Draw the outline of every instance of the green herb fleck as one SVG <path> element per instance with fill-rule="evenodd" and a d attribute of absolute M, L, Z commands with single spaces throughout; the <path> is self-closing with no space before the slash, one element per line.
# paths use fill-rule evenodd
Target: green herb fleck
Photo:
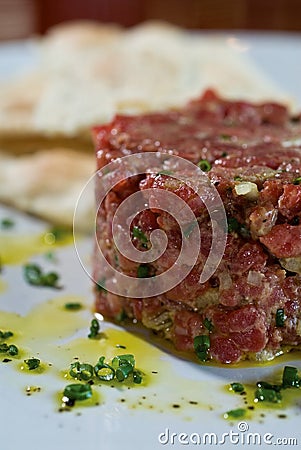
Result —
<path fill-rule="evenodd" d="M 238 408 L 238 409 L 231 410 L 225 413 L 224 416 L 225 419 L 238 419 L 244 417 L 246 414 L 246 409 L 242 408 Z"/>
<path fill-rule="evenodd" d="M 13 332 L 9 331 L 1 331 L 0 329 L 0 339 L 8 339 L 14 335 Z"/>
<path fill-rule="evenodd" d="M 95 366 L 94 368 L 94 372 L 97 378 L 104 381 L 108 381 L 112 380 L 115 376 L 115 369 L 110 365 L 106 363 L 105 362 L 105 357 L 103 356 L 101 357 L 100 357 L 98 362 Z"/>
<path fill-rule="evenodd" d="M 88 338 L 93 339 L 97 338 L 99 334 L 100 327 L 99 323 L 97 319 L 92 319 L 90 326 L 90 333 L 88 334 Z"/>
<path fill-rule="evenodd" d="M 64 306 L 66 310 L 73 311 L 77 311 L 81 309 L 82 309 L 82 305 L 81 303 L 73 302 L 69 302 L 71 303 L 66 303 Z"/>
<path fill-rule="evenodd" d="M 139 240 L 142 244 L 146 244 L 148 243 L 148 239 L 147 237 L 141 229 L 140 227 L 136 226 L 134 226 L 132 231 L 133 237 Z"/>
<path fill-rule="evenodd" d="M 227 219 L 228 225 L 228 233 L 236 232 L 237 233 L 241 235 L 241 237 L 245 238 L 249 238 L 250 237 L 250 233 L 248 229 L 245 225 L 240 223 L 236 218 L 232 217 L 228 217 Z"/>
<path fill-rule="evenodd" d="M 284 309 L 280 308 L 281 309 L 277 309 L 276 316 L 276 327 L 284 327 L 285 323 L 286 315 L 285 317 Z"/>
<path fill-rule="evenodd" d="M 301 184 L 301 177 L 298 177 L 294 179 L 293 182 L 294 185 L 298 185 Z"/>
<path fill-rule="evenodd" d="M 6 353 L 10 355 L 11 356 L 17 356 L 19 352 L 17 346 L 13 344 L 9 345 L 5 342 L 0 344 L 0 353 Z"/>
<path fill-rule="evenodd" d="M 298 371 L 297 368 L 289 366 L 285 366 L 284 369 L 283 373 L 282 384 L 283 388 L 289 388 L 294 387 L 299 388 L 301 385 L 301 380 L 298 375 Z"/>
<path fill-rule="evenodd" d="M 240 393 L 244 391 L 244 387 L 241 383 L 237 382 L 234 382 L 230 384 L 230 386 L 231 390 L 237 393 Z"/>
<path fill-rule="evenodd" d="M 54 226 L 47 232 L 50 233 L 54 236 L 55 241 L 56 240 L 62 240 L 69 236 L 70 234 L 70 229 L 64 228 L 66 227 Z"/>
<path fill-rule="evenodd" d="M 200 335 L 195 337 L 193 343 L 195 352 L 197 356 L 201 361 L 205 361 L 208 360 L 209 354 L 210 345 L 210 341 L 209 336 L 205 335 Z"/>
<path fill-rule="evenodd" d="M 42 269 L 36 264 L 28 264 L 24 266 L 24 275 L 25 279 L 30 285 L 47 287 L 51 287 L 57 289 L 61 288 L 57 284 L 59 277 L 58 273 L 53 272 L 43 273 Z"/>
<path fill-rule="evenodd" d="M 150 266 L 141 264 L 138 266 L 137 273 L 137 277 L 140 278 L 145 278 L 149 277 L 149 267 Z"/>
<path fill-rule="evenodd" d="M 183 234 L 185 238 L 189 238 L 189 237 L 196 225 L 198 225 L 198 221 L 196 220 L 193 221 L 187 226 L 183 232 Z"/>
<path fill-rule="evenodd" d="M 29 370 L 33 370 L 37 369 L 40 365 L 40 360 L 36 358 L 29 358 L 31 359 L 24 360 L 24 361 L 27 366 Z"/>
<path fill-rule="evenodd" d="M 203 322 L 203 324 L 205 327 L 206 328 L 211 332 L 213 329 L 214 328 L 211 320 L 207 318 L 205 318 Z"/>
<path fill-rule="evenodd" d="M 13 227 L 14 225 L 14 221 L 12 219 L 8 218 L 4 218 L 0 221 L 0 225 L 1 229 L 9 229 Z"/>
<path fill-rule="evenodd" d="M 221 140 L 227 141 L 231 140 L 232 136 L 227 134 L 222 134 L 219 136 Z"/>
<path fill-rule="evenodd" d="M 208 160 L 204 160 L 206 159 L 199 161 L 197 164 L 197 165 L 202 171 L 206 172 L 210 171 L 211 167 L 211 165 Z"/>
<path fill-rule="evenodd" d="M 235 176 L 234 179 L 234 181 L 243 181 L 242 177 L 240 176 Z"/>
<path fill-rule="evenodd" d="M 96 289 L 98 292 L 103 291 L 103 292 L 107 292 L 106 287 L 105 289 L 105 284 L 106 280 L 104 277 L 100 279 L 96 284 Z"/>
<path fill-rule="evenodd" d="M 159 175 L 171 175 L 174 173 L 170 170 L 163 170 L 161 171 L 160 171 L 156 174 Z"/>
<path fill-rule="evenodd" d="M 92 365 L 87 363 L 81 363 L 77 361 L 77 362 L 71 364 L 69 372 L 70 376 L 79 380 L 84 381 L 88 381 L 92 378 L 94 373 L 94 369 Z"/>
<path fill-rule="evenodd" d="M 273 389 L 269 389 L 262 387 L 259 388 L 255 390 L 255 402 L 265 402 L 276 403 L 280 403 L 282 399 L 281 393 Z"/>
<path fill-rule="evenodd" d="M 86 400 L 92 397 L 92 389 L 90 385 L 88 384 L 70 384 L 65 387 L 65 388 L 63 392 L 63 395 L 69 399 L 75 401 L 79 400 L 80 401 Z"/>

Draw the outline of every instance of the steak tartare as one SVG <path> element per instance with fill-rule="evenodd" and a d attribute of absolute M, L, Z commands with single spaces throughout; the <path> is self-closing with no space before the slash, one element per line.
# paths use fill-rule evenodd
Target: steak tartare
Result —
<path fill-rule="evenodd" d="M 199 282 L 201 272 L 209 252 L 212 233 L 208 214 L 192 188 L 173 178 L 168 172 L 150 173 L 129 178 L 115 186 L 102 202 L 97 215 L 97 240 L 108 262 L 119 271 L 133 277 L 152 277 L 163 272 L 173 265 L 181 245 L 181 235 L 177 222 L 165 211 L 152 207 L 137 214 L 131 223 L 132 244 L 142 252 L 150 248 L 150 233 L 158 229 L 164 231 L 168 239 L 166 251 L 157 261 L 146 264 L 131 261 L 118 251 L 112 237 L 112 220 L 119 205 L 133 193 L 153 188 L 171 191 L 187 203 L 194 213 L 202 237 L 199 258 L 187 277 L 173 288 L 156 297 L 140 298 L 121 297 L 106 290 L 104 275 L 95 258 L 94 272 L 96 303 L 96 310 L 106 317 L 120 322 L 127 318 L 138 322 L 173 342 L 176 349 L 196 353 L 200 360 L 213 360 L 223 363 L 234 363 L 246 359 L 265 361 L 301 345 L 301 116 L 292 117 L 284 106 L 272 103 L 257 104 L 221 99 L 213 91 L 206 91 L 202 97 L 191 102 L 182 109 L 136 116 L 116 116 L 111 124 L 94 128 L 98 170 L 122 156 L 144 152 L 158 152 L 180 156 L 200 167 L 207 175 L 221 197 L 226 212 L 228 225 L 226 248 L 222 259 L 215 273 L 204 283 Z"/>

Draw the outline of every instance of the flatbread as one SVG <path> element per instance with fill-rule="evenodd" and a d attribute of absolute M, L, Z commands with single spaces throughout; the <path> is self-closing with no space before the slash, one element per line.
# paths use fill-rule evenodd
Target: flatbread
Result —
<path fill-rule="evenodd" d="M 36 42 L 40 56 L 36 67 L 31 74 L 0 86 L 0 146 L 2 136 L 6 137 L 5 146 L 9 146 L 8 135 L 13 142 L 17 136 L 36 140 L 62 138 L 64 147 L 68 139 L 79 138 L 84 142 L 89 142 L 89 129 L 93 125 L 110 121 L 115 113 L 138 113 L 180 106 L 203 92 L 207 87 L 214 87 L 221 95 L 231 98 L 243 98 L 249 100 L 277 100 L 291 103 L 291 99 L 258 70 L 240 48 L 233 46 L 233 40 L 209 34 L 192 33 L 164 23 L 148 23 L 129 29 L 122 29 L 116 26 L 87 22 L 77 22 L 60 25 Z"/>
<path fill-rule="evenodd" d="M 41 150 L 33 154 L 28 154 L 17 157 L 1 152 L 0 157 L 0 201 L 24 211 L 38 216 L 56 224 L 67 226 L 72 226 L 75 207 L 80 194 L 82 190 L 95 170 L 94 156 L 69 149 L 57 148 L 50 150 Z M 86 201 L 77 214 L 77 229 L 84 231 L 90 231 L 93 222 L 94 212 L 94 196 L 87 197 Z"/>

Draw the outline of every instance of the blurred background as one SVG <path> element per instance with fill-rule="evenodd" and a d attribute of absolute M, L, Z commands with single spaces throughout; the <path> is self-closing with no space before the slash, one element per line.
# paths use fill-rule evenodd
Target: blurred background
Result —
<path fill-rule="evenodd" d="M 301 0 L 296 0 L 0 0 L 0 40 L 6 40 L 24 38 L 36 34 L 43 34 L 53 25 L 67 20 L 82 19 L 91 19 L 106 22 L 114 22 L 127 27 L 151 19 L 161 19 L 190 29 L 206 29 L 265 30 L 301 31 Z"/>

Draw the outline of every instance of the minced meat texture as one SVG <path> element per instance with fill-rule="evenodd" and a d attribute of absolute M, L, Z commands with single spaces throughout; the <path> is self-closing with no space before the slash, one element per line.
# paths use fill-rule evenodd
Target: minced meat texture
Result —
<path fill-rule="evenodd" d="M 189 205 L 198 221 L 201 237 L 205 235 L 196 264 L 187 277 L 171 290 L 154 298 L 131 299 L 111 294 L 104 289 L 96 289 L 96 309 L 107 317 L 119 320 L 125 317 L 136 320 L 173 342 L 177 350 L 194 351 L 194 337 L 207 334 L 210 339 L 208 358 L 224 363 L 234 363 L 246 358 L 261 360 L 271 359 L 280 352 L 301 344 L 301 130 L 300 117 L 291 118 L 285 106 L 271 103 L 258 104 L 220 99 L 213 91 L 207 91 L 201 98 L 191 102 L 180 110 L 134 116 L 116 116 L 112 123 L 94 129 L 98 169 L 116 158 L 139 152 L 161 152 L 180 156 L 196 164 L 203 159 L 209 163 L 208 177 L 221 196 L 228 219 L 228 232 L 225 252 L 217 271 L 207 282 L 200 284 L 199 278 L 211 245 L 211 230 L 206 209 L 193 190 L 164 173 L 133 177 L 118 185 L 107 196 L 98 212 L 97 237 L 107 260 L 120 271 L 136 278 L 139 264 L 128 260 L 115 247 L 112 237 L 112 221 L 115 211 L 125 198 L 135 192 L 153 187 L 165 190 L 171 190 Z M 147 248 L 150 234 L 155 229 L 163 229 L 169 239 L 165 253 L 147 268 L 149 276 L 162 273 L 175 262 L 181 246 L 181 235 L 177 222 L 168 214 L 154 207 L 137 214 L 132 223 L 145 238 L 144 242 L 133 235 L 133 243 L 141 252 Z M 242 183 L 249 183 L 253 194 L 241 195 L 239 190 Z M 95 259 L 94 279 L 102 279 L 101 269 Z M 280 325 L 275 318 L 279 310 L 283 313 L 284 323 Z"/>

